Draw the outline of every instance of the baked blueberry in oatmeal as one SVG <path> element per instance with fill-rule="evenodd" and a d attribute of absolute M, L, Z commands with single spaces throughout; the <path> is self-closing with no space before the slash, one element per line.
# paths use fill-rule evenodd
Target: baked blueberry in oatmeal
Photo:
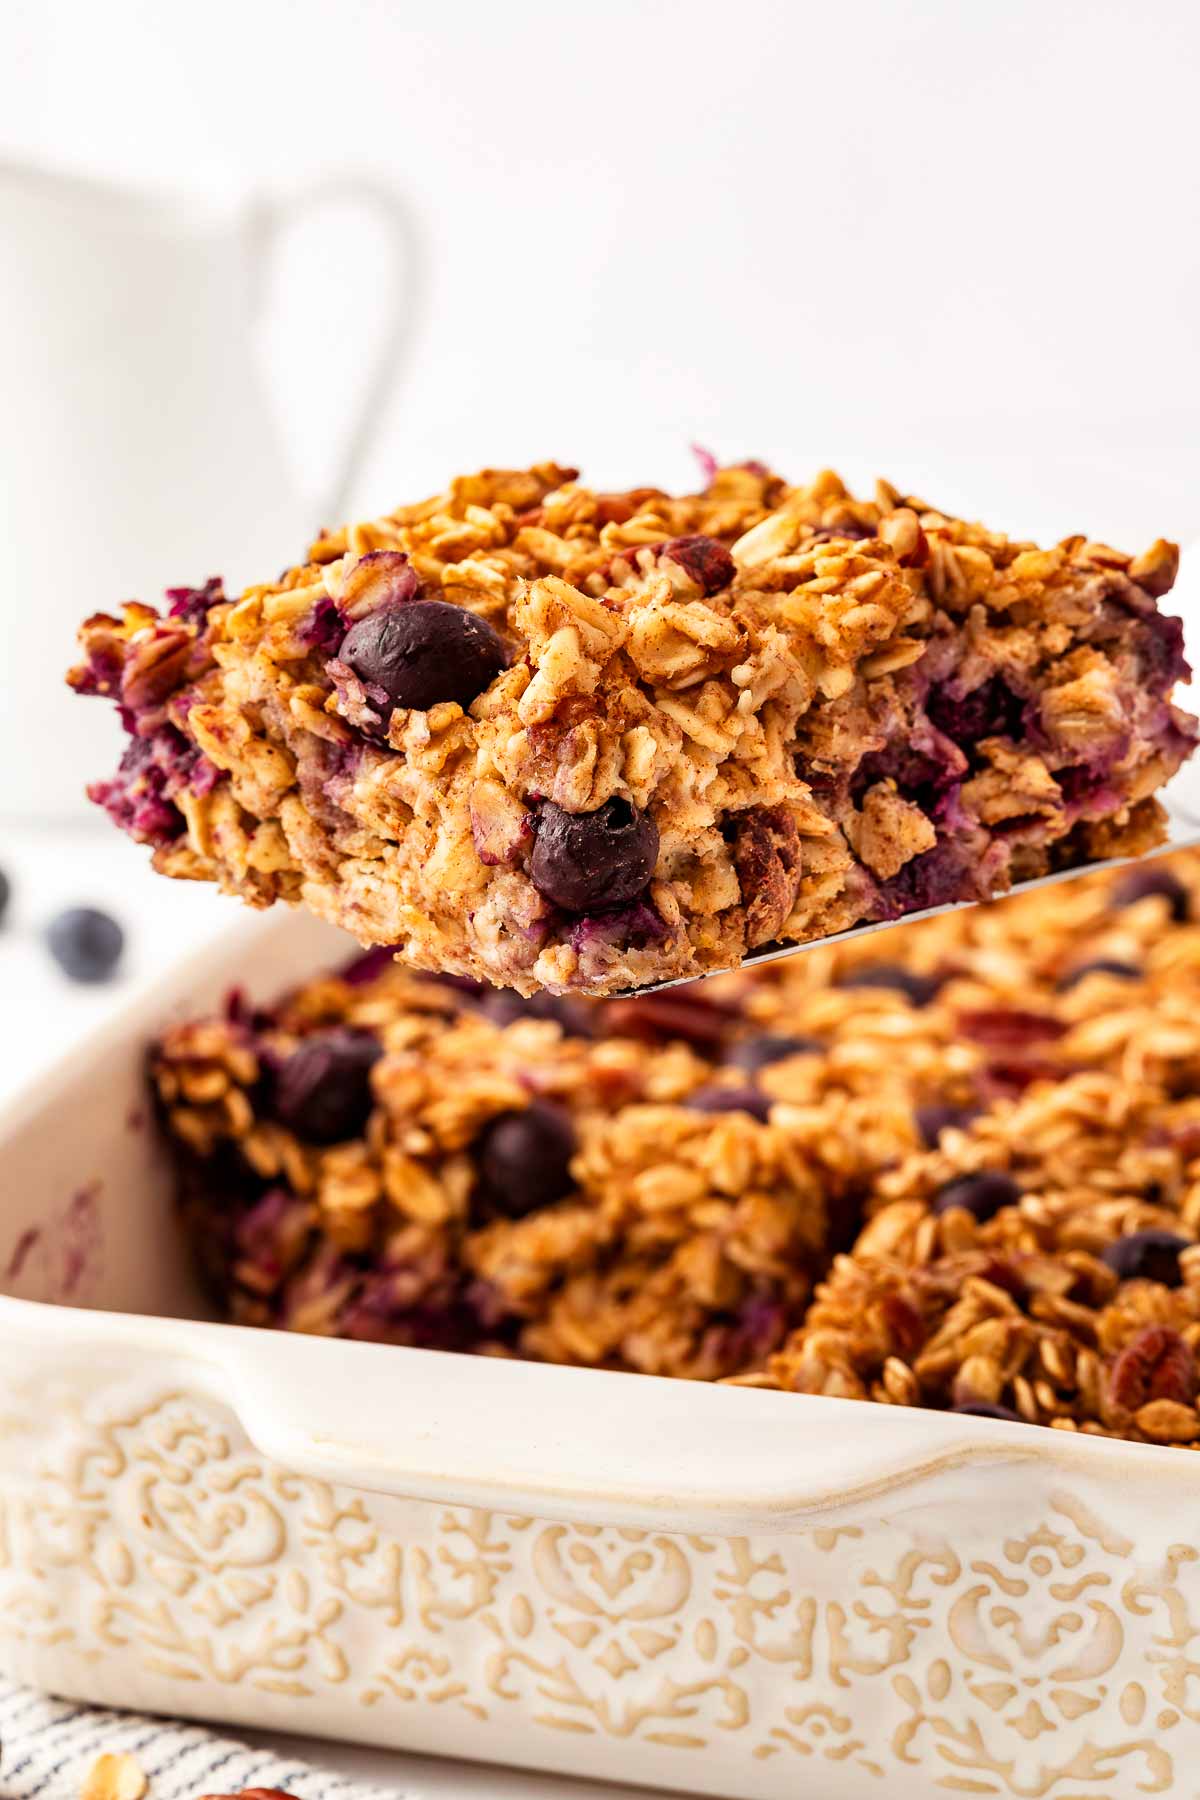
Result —
<path fill-rule="evenodd" d="M 1156 791 L 1193 749 L 1196 728 L 1170 701 L 1185 667 L 1178 622 L 1157 610 L 1176 573 L 1177 550 L 1161 540 L 1134 558 L 1078 535 L 1044 550 L 951 517 L 882 483 L 871 500 L 855 499 L 832 473 L 795 488 L 755 463 L 712 471 L 703 493 L 593 492 L 569 469 L 550 464 L 458 478 L 441 496 L 323 537 L 280 581 L 227 597 L 217 582 L 171 592 L 163 615 L 139 603 L 86 621 L 73 686 L 117 702 L 131 740 L 117 773 L 89 791 L 169 876 L 212 880 L 254 905 L 300 902 L 409 964 L 518 990 L 603 995 L 736 966 L 749 950 L 774 940 L 807 940 L 954 900 L 979 899 L 1057 867 L 1154 845 L 1163 833 Z"/>
<path fill-rule="evenodd" d="M 414 975 L 382 955 L 311 980 L 260 1012 L 233 995 L 224 1015 L 170 1027 L 150 1062 L 161 1119 L 174 1150 L 185 1222 L 222 1311 L 246 1324 L 867 1399 L 1165 1444 L 1200 1445 L 1200 853 L 1149 863 L 1158 878 L 1131 895 L 1126 875 L 1101 874 L 895 929 L 884 981 L 871 941 L 817 946 L 805 957 L 639 998 L 549 1003 Z"/>

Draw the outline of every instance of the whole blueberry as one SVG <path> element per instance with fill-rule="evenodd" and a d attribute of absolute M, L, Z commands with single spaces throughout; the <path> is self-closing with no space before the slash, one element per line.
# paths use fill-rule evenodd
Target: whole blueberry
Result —
<path fill-rule="evenodd" d="M 1116 1274 L 1119 1280 L 1146 1279 L 1170 1288 L 1180 1287 L 1182 1279 L 1179 1264 L 1180 1253 L 1189 1247 L 1191 1241 L 1161 1228 L 1149 1228 L 1123 1237 L 1106 1247 L 1102 1253 L 1102 1259 Z"/>
<path fill-rule="evenodd" d="M 941 1214 L 953 1208 L 961 1208 L 969 1212 L 981 1223 L 990 1219 L 1003 1207 L 1016 1204 L 1021 1199 L 1021 1189 L 1011 1176 L 1000 1171 L 985 1170 L 955 1177 L 938 1188 L 932 1198 L 931 1206 L 934 1213 Z"/>
<path fill-rule="evenodd" d="M 440 702 L 458 702 L 465 710 L 508 664 L 502 639 L 486 620 L 460 607 L 441 601 L 415 601 L 378 608 L 353 625 L 342 641 L 337 655 L 363 682 L 383 690 L 389 702 L 384 725 L 395 708 L 427 710 Z"/>
<path fill-rule="evenodd" d="M 730 1065 L 752 1075 L 763 1068 L 795 1056 L 824 1054 L 826 1047 L 821 1041 L 810 1037 L 775 1034 L 764 1034 L 759 1036 L 745 1038 L 733 1044 L 725 1060 Z"/>
<path fill-rule="evenodd" d="M 501 1027 L 529 1019 L 557 1022 L 565 1036 L 584 1038 L 594 1036 L 595 1019 L 588 1002 L 541 991 L 527 998 L 511 990 L 489 988 L 480 998 L 480 1009 L 491 1022 Z"/>
<path fill-rule="evenodd" d="M 92 908 L 74 908 L 59 914 L 47 927 L 46 940 L 52 956 L 62 969 L 72 980 L 83 983 L 98 983 L 107 980 L 114 972 L 124 945 L 124 934 L 120 925 L 106 913 Z"/>
<path fill-rule="evenodd" d="M 1091 974 L 1100 973 L 1123 979 L 1138 979 L 1143 971 L 1136 965 L 1119 959 L 1101 957 L 1079 964 L 1060 977 L 1056 985 L 1059 991 L 1068 991 Z"/>
<path fill-rule="evenodd" d="M 767 1096 L 755 1088 L 715 1084 L 697 1089 L 687 1097 L 686 1104 L 689 1109 L 710 1113 L 745 1112 L 764 1124 L 769 1118 L 771 1102 Z"/>
<path fill-rule="evenodd" d="M 1185 885 L 1166 867 L 1152 863 L 1130 871 L 1116 883 L 1112 892 L 1112 905 L 1118 909 L 1124 909 L 1152 896 L 1160 897 L 1167 901 L 1171 917 L 1177 922 L 1188 922 L 1191 916 L 1190 895 Z"/>
<path fill-rule="evenodd" d="M 660 834 L 653 820 L 622 797 L 614 796 L 592 813 L 572 814 L 550 801 L 541 808 L 530 866 L 532 883 L 548 900 L 570 912 L 584 912 L 615 909 L 634 899 L 646 888 L 657 861 Z"/>
<path fill-rule="evenodd" d="M 942 1102 L 931 1102 L 917 1108 L 915 1114 L 916 1123 L 922 1139 L 926 1146 L 931 1148 L 936 1145 L 942 1132 L 948 1129 L 965 1129 L 978 1114 L 979 1108 Z"/>
<path fill-rule="evenodd" d="M 311 1035 L 284 1061 L 275 1078 L 273 1110 L 276 1118 L 304 1141 L 321 1145 L 338 1143 L 359 1135 L 366 1126 L 372 1107 L 371 1070 L 382 1054 L 382 1047 L 370 1034 L 343 1027 Z"/>
<path fill-rule="evenodd" d="M 848 971 L 839 978 L 837 985 L 843 988 L 874 988 L 894 990 L 902 994 L 917 1008 L 930 1003 L 939 990 L 941 983 L 935 976 L 922 975 L 900 965 L 880 962 L 860 966 Z"/>
<path fill-rule="evenodd" d="M 951 1409 L 954 1413 L 969 1416 L 998 1419 L 1011 1422 L 1024 1423 L 1019 1413 L 1003 1405 L 980 1400 L 963 1402 L 954 1405 Z"/>
<path fill-rule="evenodd" d="M 563 1198 L 573 1187 L 569 1164 L 577 1146 L 574 1132 L 568 1116 L 553 1103 L 536 1100 L 522 1110 L 500 1114 L 486 1126 L 476 1142 L 476 1157 L 485 1199 L 493 1210 L 515 1219 Z"/>

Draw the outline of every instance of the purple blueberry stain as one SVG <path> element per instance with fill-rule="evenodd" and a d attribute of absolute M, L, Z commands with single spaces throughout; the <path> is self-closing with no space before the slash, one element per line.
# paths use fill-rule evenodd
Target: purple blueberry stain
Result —
<path fill-rule="evenodd" d="M 31 1226 L 24 1229 L 18 1237 L 5 1270 L 6 1280 L 15 1281 L 21 1277 L 30 1257 L 42 1238 L 42 1229 L 37 1226 Z"/>
<path fill-rule="evenodd" d="M 964 900 L 983 897 L 989 886 L 989 866 L 963 848 L 950 842 L 940 842 L 912 859 L 893 877 L 879 885 L 880 917 L 887 919 Z"/>
<path fill-rule="evenodd" d="M 1191 670 L 1185 654 L 1183 621 L 1179 617 L 1153 611 L 1139 618 L 1133 629 L 1133 640 L 1143 680 L 1151 693 L 1161 697 L 1168 695 L 1176 684 L 1191 680 Z"/>
<path fill-rule="evenodd" d="M 574 920 L 568 933 L 569 946 L 581 956 L 608 948 L 626 949 L 644 947 L 662 942 L 668 934 L 666 925 L 654 909 L 642 901 L 609 912 L 585 914 Z"/>
<path fill-rule="evenodd" d="M 102 1231 L 99 1208 L 100 1182 L 96 1181 L 88 1184 L 74 1194 L 69 1202 L 57 1232 L 62 1254 L 59 1294 L 62 1299 L 70 1299 L 76 1295 L 85 1277 L 99 1275 L 98 1258 L 102 1248 Z"/>
<path fill-rule="evenodd" d="M 1016 737 L 1022 734 L 1025 701 L 1011 689 L 1001 675 L 994 675 L 974 689 L 965 692 L 957 681 L 950 681 L 933 688 L 926 701 L 926 711 L 934 726 L 953 742 L 970 748 L 981 739 L 999 736 Z"/>
<path fill-rule="evenodd" d="M 299 639 L 306 649 L 313 653 L 331 657 L 335 655 L 346 634 L 346 622 L 334 601 L 326 596 L 317 601 L 310 616 L 297 633 Z"/>
<path fill-rule="evenodd" d="M 279 1281 L 296 1260 L 311 1231 L 312 1211 L 311 1206 L 283 1187 L 276 1186 L 269 1189 L 248 1207 L 237 1222 L 234 1233 L 237 1252 L 270 1280 Z"/>
<path fill-rule="evenodd" d="M 87 797 L 103 808 L 116 825 L 137 841 L 159 848 L 176 840 L 186 831 L 186 822 L 174 799 L 186 790 L 201 796 L 211 791 L 221 777 L 221 771 L 171 723 L 162 723 L 144 735 L 133 735 L 122 756 L 115 777 L 90 784 Z"/>
<path fill-rule="evenodd" d="M 169 588 L 164 593 L 168 603 L 167 616 L 202 630 L 207 622 L 207 616 L 212 607 L 225 601 L 222 577 L 212 577 L 199 588 L 185 586 Z"/>
<path fill-rule="evenodd" d="M 871 786 L 882 780 L 891 779 L 903 795 L 914 800 L 927 811 L 932 811 L 946 792 L 954 787 L 967 772 L 969 765 L 961 749 L 925 719 L 923 731 L 915 728 L 907 735 L 893 739 L 881 750 L 870 752 L 862 758 L 851 780 L 851 794 L 857 802 Z"/>

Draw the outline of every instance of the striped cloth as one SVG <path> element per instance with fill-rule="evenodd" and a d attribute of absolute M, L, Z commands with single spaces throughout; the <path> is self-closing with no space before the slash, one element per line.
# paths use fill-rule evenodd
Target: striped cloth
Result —
<path fill-rule="evenodd" d="M 277 1753 L 257 1750 L 198 1726 L 97 1709 L 56 1700 L 14 1684 L 0 1681 L 0 1793 L 4 1800 L 79 1800 L 81 1784 L 98 1756 L 106 1752 L 132 1754 L 148 1778 L 147 1800 L 192 1800 L 209 1793 L 237 1793 L 248 1787 L 279 1788 L 304 1800 L 403 1800 L 399 1790 L 365 1786 L 311 1765 L 282 1760 Z"/>

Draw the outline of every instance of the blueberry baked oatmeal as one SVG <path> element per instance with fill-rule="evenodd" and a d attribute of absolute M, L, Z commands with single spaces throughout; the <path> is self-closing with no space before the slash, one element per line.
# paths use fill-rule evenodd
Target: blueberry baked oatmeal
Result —
<path fill-rule="evenodd" d="M 1157 609 L 1177 573 L 1177 549 L 1161 540 L 1133 558 L 1078 535 L 1044 550 L 948 516 L 881 483 L 871 500 L 854 499 L 832 473 L 798 488 L 753 463 L 713 471 L 703 492 L 674 498 L 654 488 L 595 493 L 558 465 L 461 477 L 436 498 L 318 539 L 305 563 L 234 599 L 216 581 L 86 621 L 74 688 L 116 700 L 131 738 L 119 770 L 89 792 L 169 876 L 212 880 L 255 906 L 297 901 L 413 966 L 530 992 L 600 996 L 734 966 L 767 942 L 808 940 L 948 902 L 980 899 L 1053 869 L 1153 846 L 1163 835 L 1156 792 L 1194 748 L 1196 726 L 1170 703 L 1185 667 L 1179 622 Z"/>
<path fill-rule="evenodd" d="M 1163 1443 L 1200 1444 L 1200 853 L 1182 853 L 895 929 L 884 961 L 872 940 L 817 946 L 804 957 L 679 989 L 607 1002 L 509 992 L 411 974 L 377 951 L 255 1013 L 234 995 L 222 1016 L 171 1027 L 152 1051 L 151 1076 L 176 1157 L 186 1224 L 223 1310 L 238 1321 L 306 1331 L 942 1408 Z"/>
<path fill-rule="evenodd" d="M 899 1100 L 889 1108 L 848 1078 L 827 1102 L 814 1095 L 785 1134 L 771 1121 L 770 1069 L 762 1085 L 734 1056 L 782 1056 L 799 1096 L 821 1047 L 756 1033 L 734 998 L 692 995 L 612 1004 L 607 1020 L 599 1003 L 456 988 L 405 973 L 384 955 L 304 986 L 267 1014 L 248 1014 L 235 997 L 224 1018 L 176 1026 L 155 1047 L 152 1076 L 179 1158 L 185 1219 L 216 1291 L 235 1320 L 373 1340 L 715 1378 L 756 1365 L 802 1314 L 840 1208 L 856 1206 L 855 1184 L 911 1147 L 911 1117 Z"/>

